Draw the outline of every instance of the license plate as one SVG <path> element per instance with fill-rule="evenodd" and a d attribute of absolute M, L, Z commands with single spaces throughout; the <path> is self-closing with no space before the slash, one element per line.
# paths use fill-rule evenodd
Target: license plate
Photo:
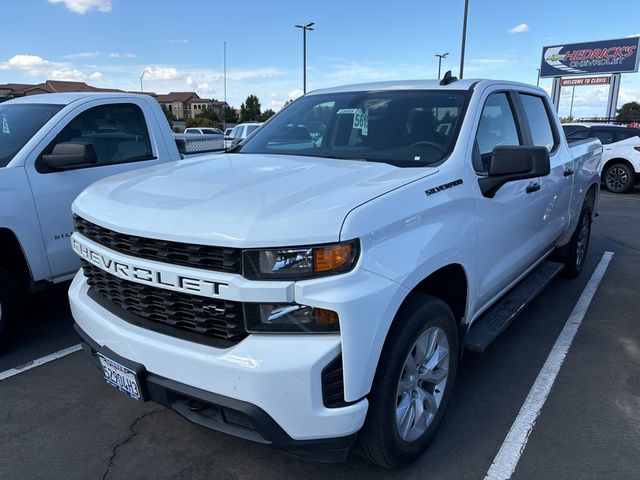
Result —
<path fill-rule="evenodd" d="M 102 367 L 103 376 L 107 383 L 133 399 L 140 401 L 142 400 L 140 384 L 137 375 L 135 371 L 109 358 L 98 352 L 98 357 Z"/>

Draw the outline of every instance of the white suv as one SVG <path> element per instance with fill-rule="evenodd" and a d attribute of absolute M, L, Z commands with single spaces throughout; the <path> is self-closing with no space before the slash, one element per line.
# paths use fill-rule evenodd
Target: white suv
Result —
<path fill-rule="evenodd" d="M 581 139 L 598 138 L 604 147 L 603 156 L 603 163 L 602 180 L 607 190 L 616 193 L 624 193 L 632 189 L 634 185 L 640 182 L 640 129 L 608 124 L 567 124 L 563 126 L 567 136 L 567 140 L 572 143 Z"/>

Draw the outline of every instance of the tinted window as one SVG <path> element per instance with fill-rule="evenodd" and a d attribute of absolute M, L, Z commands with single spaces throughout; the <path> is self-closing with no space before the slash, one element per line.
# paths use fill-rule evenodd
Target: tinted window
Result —
<path fill-rule="evenodd" d="M 481 155 L 486 156 L 491 154 L 495 147 L 506 145 L 521 145 L 521 141 L 519 137 L 515 119 L 508 97 L 505 93 L 495 93 L 488 98 L 483 109 L 476 137 L 477 144 Z"/>
<path fill-rule="evenodd" d="M 467 92 L 422 90 L 410 91 L 391 90 L 387 91 L 369 91 L 339 92 L 309 95 L 297 100 L 261 127 L 240 149 L 240 153 L 270 153 L 364 160 L 390 163 L 399 166 L 423 166 L 437 163 L 444 159 L 453 147 L 466 102 Z"/>
<path fill-rule="evenodd" d="M 567 135 L 567 139 L 572 139 L 576 140 L 581 139 L 585 139 L 589 138 L 591 132 L 587 129 L 583 129 L 581 130 L 575 131 L 572 133 Z"/>
<path fill-rule="evenodd" d="M 247 129 L 246 133 L 246 137 L 258 128 L 258 125 L 249 125 L 245 128 Z"/>
<path fill-rule="evenodd" d="M 590 137 L 594 137 L 598 138 L 603 145 L 609 144 L 613 142 L 614 133 L 614 129 L 594 129 L 592 128 L 590 132 Z"/>
<path fill-rule="evenodd" d="M 0 104 L 0 167 L 6 166 L 39 129 L 61 109 L 62 105 L 32 104 Z"/>
<path fill-rule="evenodd" d="M 640 137 L 640 129 L 624 128 L 616 129 L 616 132 L 614 134 L 614 142 L 618 142 L 621 141 L 626 140 L 633 137 Z"/>
<path fill-rule="evenodd" d="M 555 141 L 547 109 L 546 109 L 543 98 L 531 95 L 520 94 L 521 99 L 530 128 L 534 146 L 545 146 L 550 152 L 555 147 Z"/>
<path fill-rule="evenodd" d="M 112 104 L 99 106 L 87 110 L 71 120 L 45 149 L 40 156 L 50 154 L 56 145 L 63 142 L 90 144 L 96 153 L 97 166 L 154 159 L 150 141 L 143 113 L 138 106 L 130 104 Z M 49 171 L 40 158 L 37 163 L 38 171 L 45 172 Z"/>

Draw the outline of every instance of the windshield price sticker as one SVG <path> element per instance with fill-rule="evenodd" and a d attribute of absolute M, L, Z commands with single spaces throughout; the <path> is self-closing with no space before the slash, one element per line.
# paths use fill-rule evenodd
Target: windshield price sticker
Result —
<path fill-rule="evenodd" d="M 2 119 L 2 132 L 5 134 L 11 134 L 8 122 L 7 121 L 6 117 L 3 116 Z"/>
<path fill-rule="evenodd" d="M 354 113 L 353 124 L 353 129 L 360 129 L 363 136 L 368 135 L 368 109 L 363 113 L 361 109 L 356 113 Z"/>

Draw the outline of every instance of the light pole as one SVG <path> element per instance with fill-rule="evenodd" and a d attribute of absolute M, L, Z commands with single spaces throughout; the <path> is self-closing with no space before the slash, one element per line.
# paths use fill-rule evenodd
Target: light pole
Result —
<path fill-rule="evenodd" d="M 449 52 L 442 54 L 437 54 L 434 56 L 438 57 L 438 80 L 440 80 L 441 70 L 441 66 L 442 60 L 448 56 L 449 54 Z"/>
<path fill-rule="evenodd" d="M 227 89 L 226 66 L 226 39 L 224 42 L 223 69 L 223 75 L 224 97 L 224 104 L 222 109 L 223 123 L 224 130 L 226 131 L 226 117 L 227 95 Z"/>
<path fill-rule="evenodd" d="M 571 100 L 569 116 L 571 120 L 573 119 L 572 112 L 574 100 L 575 90 L 575 84 L 572 89 L 572 93 Z"/>
<path fill-rule="evenodd" d="M 541 72 L 540 68 L 535 69 L 537 70 L 537 81 L 536 86 L 539 87 L 540 77 L 540 72 Z"/>
<path fill-rule="evenodd" d="M 301 28 L 303 31 L 303 93 L 306 94 L 306 36 L 307 30 L 313 30 L 314 22 L 312 22 L 305 24 L 298 24 L 294 26 L 297 28 Z"/>
<path fill-rule="evenodd" d="M 143 87 L 143 78 L 146 73 L 148 73 L 148 69 L 146 68 L 145 68 L 142 73 L 140 77 L 140 92 L 142 93 L 144 92 Z"/>
<path fill-rule="evenodd" d="M 465 51 L 466 37 L 467 24 L 468 10 L 468 0 L 465 0 L 464 7 L 463 30 L 462 36 L 461 51 L 460 67 L 459 78 L 461 79 L 463 78 L 464 60 Z"/>

